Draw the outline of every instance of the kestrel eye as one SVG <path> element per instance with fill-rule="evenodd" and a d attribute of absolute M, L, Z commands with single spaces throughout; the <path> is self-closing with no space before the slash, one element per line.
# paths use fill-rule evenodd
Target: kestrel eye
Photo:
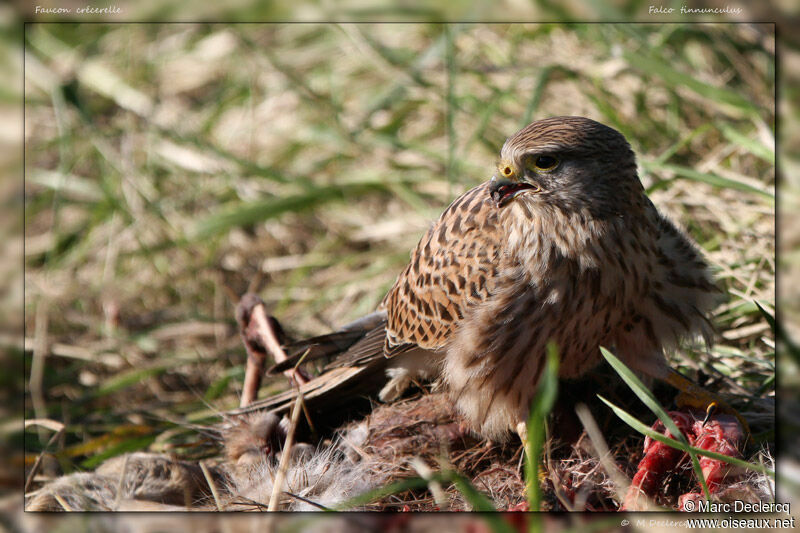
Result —
<path fill-rule="evenodd" d="M 550 170 L 554 168 L 559 162 L 557 158 L 552 156 L 546 155 L 541 155 L 536 157 L 534 161 L 534 165 L 537 170 Z"/>

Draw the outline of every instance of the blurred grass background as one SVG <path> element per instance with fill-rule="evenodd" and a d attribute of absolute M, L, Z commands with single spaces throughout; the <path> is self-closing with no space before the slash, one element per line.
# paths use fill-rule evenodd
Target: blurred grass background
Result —
<path fill-rule="evenodd" d="M 192 436 L 173 421 L 208 421 L 214 411 L 236 404 L 244 357 L 232 319 L 232 297 L 254 286 L 281 320 L 298 334 L 317 333 L 371 310 L 397 275 L 425 227 L 455 195 L 489 176 L 501 141 L 531 119 L 556 114 L 584 114 L 619 128 L 639 153 L 642 176 L 656 204 L 683 224 L 705 249 L 730 297 L 714 317 L 723 335 L 710 357 L 694 352 L 676 359 L 690 374 L 708 363 L 728 379 L 715 385 L 732 391 L 738 384 L 762 399 L 774 390 L 774 337 L 752 300 L 774 309 L 774 37 L 770 25 L 413 24 L 373 25 L 29 25 L 26 32 L 25 345 L 6 344 L 26 361 L 26 416 L 61 420 L 68 428 L 59 444 L 61 464 L 49 472 L 90 467 L 107 456 L 140 447 L 203 455 L 203 450 L 181 448 Z M 31 427 L 26 440 L 26 452 L 34 457 L 50 436 Z M 785 268 L 797 268 L 792 253 L 782 256 Z M 796 183 L 781 202 L 796 202 Z M 23 434 L 9 429 L 7 436 L 20 444 Z M 798 310 L 791 303 L 782 309 L 787 317 Z M 783 234 L 796 242 L 793 224 Z"/>

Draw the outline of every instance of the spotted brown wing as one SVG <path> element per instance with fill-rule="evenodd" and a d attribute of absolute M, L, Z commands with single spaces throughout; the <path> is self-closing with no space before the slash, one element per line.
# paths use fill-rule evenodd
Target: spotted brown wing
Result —
<path fill-rule="evenodd" d="M 489 194 L 488 183 L 484 183 L 456 199 L 422 238 L 411 256 L 411 260 L 381 304 L 387 311 L 387 331 L 384 354 L 390 357 L 416 346 L 436 350 L 446 345 L 458 324 L 470 306 L 488 298 L 502 258 L 500 249 L 505 233 L 498 223 L 498 211 Z"/>

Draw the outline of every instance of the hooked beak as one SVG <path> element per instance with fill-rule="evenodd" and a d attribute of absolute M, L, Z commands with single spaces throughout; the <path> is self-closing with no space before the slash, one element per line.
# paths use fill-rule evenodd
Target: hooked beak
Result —
<path fill-rule="evenodd" d="M 527 192 L 538 192 L 542 189 L 537 185 L 525 182 L 517 181 L 513 181 L 506 179 L 498 179 L 493 175 L 489 189 L 490 196 L 495 202 L 498 208 L 505 206 L 518 196 Z"/>

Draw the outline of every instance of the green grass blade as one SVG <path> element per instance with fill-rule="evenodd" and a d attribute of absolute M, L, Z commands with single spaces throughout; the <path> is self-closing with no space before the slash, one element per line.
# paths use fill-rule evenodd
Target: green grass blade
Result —
<path fill-rule="evenodd" d="M 704 124 L 691 131 L 682 138 L 661 153 L 656 160 L 656 164 L 664 164 L 682 148 L 686 146 L 699 136 L 703 135 L 712 128 L 712 124 Z"/>
<path fill-rule="evenodd" d="M 768 312 L 758 301 L 754 301 L 756 306 L 762 315 L 769 325 L 774 334 L 776 330 L 776 323 L 774 315 Z"/>
<path fill-rule="evenodd" d="M 315 190 L 294 195 L 245 203 L 239 202 L 224 207 L 215 213 L 201 220 L 188 231 L 190 240 L 201 240 L 227 231 L 232 228 L 252 224 L 273 218 L 288 212 L 299 212 L 314 208 L 326 203 L 352 198 L 373 192 L 381 192 L 386 191 L 386 187 L 379 183 L 367 183 L 320 187 Z"/>
<path fill-rule="evenodd" d="M 452 188 L 456 164 L 456 150 L 457 144 L 455 124 L 455 114 L 457 107 L 456 99 L 454 90 L 458 68 L 455 51 L 455 33 L 453 25 L 446 24 L 443 31 L 445 38 L 445 43 L 444 58 L 446 69 L 445 122 L 445 127 L 447 142 L 447 155 L 445 171 L 448 184 Z"/>
<path fill-rule="evenodd" d="M 750 463 L 742 459 L 737 458 L 703 449 L 692 446 L 666 436 L 654 430 L 631 415 L 602 396 L 597 396 L 623 421 L 636 431 L 653 439 L 685 452 L 707 457 L 725 462 L 729 464 L 764 474 L 774 479 L 775 477 L 775 471 L 759 464 Z"/>
<path fill-rule="evenodd" d="M 85 469 L 93 469 L 97 467 L 106 460 L 124 454 L 139 451 L 148 448 L 157 438 L 156 434 L 147 435 L 130 438 L 112 446 L 100 453 L 88 458 L 81 463 L 81 467 Z"/>
<path fill-rule="evenodd" d="M 143 368 L 134 368 L 117 374 L 106 381 L 92 392 L 92 397 L 97 398 L 114 393 L 142 382 L 147 378 L 160 375 L 179 363 L 175 361 L 168 361 L 170 362 L 157 364 Z"/>
<path fill-rule="evenodd" d="M 662 407 L 652 393 L 625 364 L 604 347 L 599 347 L 603 356 L 643 403 L 655 414 L 669 432 L 682 443 L 688 447 L 689 445 L 688 441 L 672 419 Z M 697 456 L 693 453 L 689 452 L 696 475 L 703 489 L 705 495 L 708 499 L 710 496 Z"/>
<path fill-rule="evenodd" d="M 549 65 L 544 67 L 538 77 L 536 85 L 529 99 L 522 119 L 520 122 L 520 128 L 524 127 L 532 121 L 534 114 L 538 109 L 543 95 L 549 81 L 550 81 L 552 74 L 560 67 Z"/>
<path fill-rule="evenodd" d="M 545 421 L 554 404 L 557 395 L 559 359 L 557 347 L 551 341 L 547 347 L 547 359 L 545 369 L 536 391 L 531 407 L 527 425 L 527 439 L 525 464 L 526 480 L 526 486 L 529 508 L 532 512 L 541 510 L 541 490 L 539 485 L 538 466 L 545 439 Z M 532 529 L 537 521 L 533 520 L 531 523 Z"/>
<path fill-rule="evenodd" d="M 103 195 L 96 183 L 88 179 L 72 174 L 65 174 L 44 169 L 37 168 L 32 170 L 25 178 L 27 182 L 51 189 L 65 197 L 77 201 L 83 201 L 89 203 L 98 203 L 103 199 Z"/>
<path fill-rule="evenodd" d="M 722 133 L 729 141 L 742 147 L 755 156 L 760 158 L 769 163 L 774 165 L 775 161 L 775 154 L 773 149 L 751 138 L 744 135 L 730 126 L 723 125 L 721 128 Z"/>
<path fill-rule="evenodd" d="M 759 108 L 746 98 L 737 92 L 707 84 L 699 79 L 676 69 L 657 57 L 643 55 L 633 52 L 625 52 L 624 57 L 633 67 L 650 75 L 657 77 L 666 85 L 673 89 L 687 89 L 714 102 L 726 104 L 739 110 L 751 114 L 759 114 Z"/>
<path fill-rule="evenodd" d="M 643 403 L 658 417 L 665 426 L 667 430 L 683 443 L 688 445 L 688 442 L 683 434 L 677 427 L 674 422 L 660 405 L 658 401 L 652 393 L 627 366 L 608 350 L 604 347 L 600 347 L 600 351 L 603 356 Z"/>
<path fill-rule="evenodd" d="M 437 482 L 445 484 L 453 484 L 462 494 L 465 499 L 472 507 L 472 511 L 483 512 L 495 512 L 496 508 L 488 498 L 477 490 L 467 478 L 453 471 L 448 470 L 434 473 L 428 480 L 419 477 L 400 480 L 364 493 L 348 500 L 339 505 L 333 510 L 343 511 L 363 506 L 373 501 L 382 499 L 393 494 L 401 493 L 406 491 L 428 487 L 431 482 Z M 513 533 L 514 529 L 498 515 L 487 515 L 486 518 L 492 531 L 498 533 Z"/>
<path fill-rule="evenodd" d="M 754 301 L 756 306 L 769 325 L 776 337 L 778 341 L 783 343 L 786 348 L 783 352 L 788 355 L 798 364 L 800 364 L 800 347 L 792 339 L 784 329 L 780 322 L 776 321 L 775 316 L 768 311 L 758 302 Z"/>
<path fill-rule="evenodd" d="M 332 511 L 343 511 L 361 507 L 368 504 L 373 501 L 382 499 L 393 494 L 401 493 L 410 490 L 428 487 L 429 481 L 420 477 L 416 477 L 398 481 L 369 491 L 349 499 L 335 507 Z M 438 475 L 434 475 L 430 479 L 436 479 Z"/>
<path fill-rule="evenodd" d="M 660 170 L 669 171 L 680 177 L 722 188 L 724 188 L 746 192 L 753 193 L 774 202 L 774 193 L 768 190 L 762 189 L 743 182 L 709 173 L 700 172 L 691 168 L 678 165 L 668 164 L 664 164 L 657 162 L 652 162 L 642 161 L 641 164 L 647 171 L 652 172 Z"/>
<path fill-rule="evenodd" d="M 476 489 L 468 479 L 454 472 L 446 472 L 447 476 L 470 504 L 473 511 L 484 512 L 494 512 L 496 509 L 490 500 Z"/>

